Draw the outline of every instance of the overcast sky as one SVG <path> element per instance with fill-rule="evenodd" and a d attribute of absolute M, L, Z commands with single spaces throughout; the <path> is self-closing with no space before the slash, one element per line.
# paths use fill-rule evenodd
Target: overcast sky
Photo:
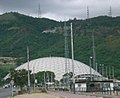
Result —
<path fill-rule="evenodd" d="M 72 19 L 76 17 L 76 18 L 80 19 L 84 19 L 88 16 L 86 14 L 87 12 L 87 6 L 89 6 L 89 11 L 90 15 L 89 15 L 90 17 L 94 17 L 102 15 L 108 15 L 110 7 L 111 5 L 112 9 L 112 15 L 115 16 L 120 16 L 120 0 L 0 0 L 0 14 L 7 12 L 13 11 L 14 12 L 19 12 L 23 14 L 29 15 L 34 17 L 38 17 L 38 13 L 39 5 L 40 3 L 41 16 L 44 17 L 50 18 L 56 20 L 67 20 L 72 18 Z"/>

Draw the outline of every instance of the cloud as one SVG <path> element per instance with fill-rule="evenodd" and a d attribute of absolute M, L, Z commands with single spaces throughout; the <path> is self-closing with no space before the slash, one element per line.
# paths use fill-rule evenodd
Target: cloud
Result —
<path fill-rule="evenodd" d="M 38 15 L 38 7 L 39 3 L 40 5 L 41 12 L 43 17 L 46 17 L 58 20 L 65 20 L 67 19 L 76 17 L 77 18 L 86 18 L 86 10 L 87 6 L 89 6 L 90 12 L 90 17 L 93 17 L 101 15 L 108 15 L 110 5 L 112 6 L 113 16 L 120 15 L 119 9 L 120 3 L 120 1 L 118 0 L 86 0 L 0 0 L 0 13 L 2 13 L 10 11 L 16 11 L 25 14 L 35 16 L 37 17 Z"/>

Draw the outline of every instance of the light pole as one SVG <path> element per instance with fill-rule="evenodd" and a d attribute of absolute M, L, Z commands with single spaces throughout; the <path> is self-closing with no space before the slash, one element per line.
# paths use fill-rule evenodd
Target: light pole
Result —
<path fill-rule="evenodd" d="M 115 75 L 114 74 L 114 66 L 112 66 L 112 76 L 113 80 Z"/>
<path fill-rule="evenodd" d="M 96 72 L 98 72 L 98 63 L 96 63 Z"/>
<path fill-rule="evenodd" d="M 99 73 L 101 74 L 101 80 L 103 76 L 102 75 L 103 75 L 102 71 L 103 73 L 102 68 L 102 64 L 99 64 Z"/>
<path fill-rule="evenodd" d="M 75 95 L 75 80 L 74 67 L 74 52 L 73 39 L 73 33 L 72 22 L 71 25 L 71 45 L 72 57 L 72 66 L 73 78 L 72 76 L 73 84 L 73 92 Z"/>
<path fill-rule="evenodd" d="M 64 26 L 64 30 L 65 44 L 65 70 L 66 78 L 64 80 L 64 87 L 65 85 L 67 89 L 69 86 L 69 79 L 68 76 L 69 78 L 68 73 L 69 73 L 68 68 L 69 65 L 68 64 L 69 51 L 68 47 L 69 49 L 68 42 L 68 35 L 66 23 L 65 21 Z"/>
<path fill-rule="evenodd" d="M 51 87 L 52 89 L 52 85 L 53 81 L 52 83 L 53 76 L 52 78 L 52 72 L 50 73 L 51 75 L 51 79 L 50 77 L 51 81 Z"/>
<path fill-rule="evenodd" d="M 28 94 L 30 94 L 30 77 L 29 64 L 29 47 L 27 45 L 27 59 L 28 65 L 27 63 L 28 71 Z"/>
<path fill-rule="evenodd" d="M 106 78 L 108 78 L 108 67 L 106 65 Z"/>
<path fill-rule="evenodd" d="M 35 80 L 36 82 L 35 75 L 35 67 L 33 67 L 33 71 L 34 83 L 34 91 L 35 89 Z"/>
<path fill-rule="evenodd" d="M 92 38 L 93 50 L 93 58 L 92 56 L 93 60 L 93 65 L 94 73 L 95 75 L 96 67 L 96 59 L 95 46 L 95 41 L 94 32 L 92 32 Z"/>
<path fill-rule="evenodd" d="M 44 81 L 45 91 L 46 89 L 46 71 L 44 71 Z"/>
<path fill-rule="evenodd" d="M 101 68 L 102 66 L 102 81 L 104 77 L 104 64 L 102 64 Z"/>
<path fill-rule="evenodd" d="M 89 59 L 90 71 L 90 81 L 92 81 L 92 57 L 93 59 L 92 55 Z"/>
<path fill-rule="evenodd" d="M 109 79 L 111 79 L 111 67 L 110 69 L 111 66 L 109 64 Z"/>

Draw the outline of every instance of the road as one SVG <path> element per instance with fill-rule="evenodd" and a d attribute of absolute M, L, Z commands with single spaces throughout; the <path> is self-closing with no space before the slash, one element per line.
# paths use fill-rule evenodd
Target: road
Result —
<path fill-rule="evenodd" d="M 90 96 L 77 94 L 73 94 L 68 92 L 58 92 L 54 91 L 56 92 L 48 92 L 55 95 L 57 95 L 62 96 L 66 98 L 101 98 L 103 97 Z"/>
<path fill-rule="evenodd" d="M 3 88 L 5 89 L 0 89 L 0 98 L 9 98 L 7 97 L 11 96 L 11 88 Z"/>

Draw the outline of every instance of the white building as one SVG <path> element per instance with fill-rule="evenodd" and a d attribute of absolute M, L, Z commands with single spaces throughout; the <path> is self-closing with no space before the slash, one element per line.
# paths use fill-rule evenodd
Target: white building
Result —
<path fill-rule="evenodd" d="M 29 62 L 29 68 L 32 72 L 33 73 L 37 73 L 41 71 L 50 71 L 55 73 L 55 79 L 58 80 L 62 79 L 62 77 L 65 73 L 65 68 L 66 68 L 65 66 L 66 58 L 60 57 L 43 57 L 45 58 L 41 58 L 33 60 Z M 76 60 L 74 60 L 74 70 L 75 76 L 79 75 L 84 76 L 82 75 L 90 76 L 90 67 L 87 65 Z M 67 59 L 67 64 L 69 72 L 72 72 L 72 59 Z M 27 64 L 28 64 L 27 62 L 23 64 L 16 68 L 16 70 L 26 69 L 26 70 L 28 69 Z M 100 74 L 93 69 L 92 70 L 92 75 L 98 76 L 102 76 Z"/>

